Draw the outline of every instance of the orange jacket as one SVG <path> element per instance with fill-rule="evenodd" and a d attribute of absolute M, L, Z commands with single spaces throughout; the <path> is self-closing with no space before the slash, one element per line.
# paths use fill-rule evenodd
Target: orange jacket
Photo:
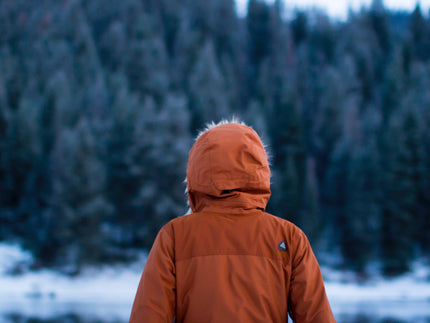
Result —
<path fill-rule="evenodd" d="M 171 323 L 175 317 L 177 323 L 241 322 L 245 323 L 260 322 L 287 322 L 288 312 L 295 323 L 335 323 L 326 295 L 319 267 L 305 234 L 292 223 L 263 212 L 270 196 L 270 172 L 264 147 L 255 131 L 243 125 L 232 123 L 219 125 L 205 132 L 199 137 L 190 151 L 187 173 L 189 202 L 193 213 L 170 221 L 160 231 L 149 254 L 136 295 L 130 319 L 130 323 L 151 323 L 162 322 Z"/>

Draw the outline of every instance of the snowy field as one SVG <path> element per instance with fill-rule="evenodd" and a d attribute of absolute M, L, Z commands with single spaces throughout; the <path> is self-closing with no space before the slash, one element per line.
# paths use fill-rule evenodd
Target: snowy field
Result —
<path fill-rule="evenodd" d="M 29 317 L 46 320 L 63 316 L 73 313 L 78 313 L 88 321 L 97 320 L 104 322 L 126 322 L 130 313 L 132 303 L 145 260 L 143 256 L 138 263 L 132 265 L 87 269 L 78 277 L 70 278 L 48 270 L 44 270 L 37 272 L 29 272 L 16 276 L 9 275 L 10 270 L 18 264 L 24 268 L 31 261 L 31 257 L 16 246 L 0 244 L 0 322 L 12 314 L 18 314 L 22 317 Z M 402 277 L 390 280 L 384 279 L 380 277 L 371 279 L 364 284 L 357 283 L 351 273 L 339 272 L 323 268 L 327 292 L 334 312 L 339 321 L 339 317 L 358 313 L 362 316 L 381 320 L 387 317 L 405 322 L 430 322 L 430 269 L 417 265 L 413 272 Z M 376 320 L 367 322 L 380 322 Z"/>

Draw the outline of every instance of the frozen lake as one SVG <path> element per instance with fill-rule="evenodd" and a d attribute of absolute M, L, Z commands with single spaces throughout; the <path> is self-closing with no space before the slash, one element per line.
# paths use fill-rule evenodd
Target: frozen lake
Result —
<path fill-rule="evenodd" d="M 128 303 L 115 302 L 104 304 L 97 302 L 91 303 L 67 302 L 44 299 L 30 299 L 26 301 L 16 302 L 2 301 L 0 305 L 0 322 L 9 323 L 52 323 L 56 322 L 79 323 L 92 323 L 111 322 L 124 323 L 128 321 L 131 305 Z M 397 302 L 374 302 L 368 303 L 364 302 L 352 303 L 333 303 L 332 307 L 338 323 L 430 323 L 430 301 L 416 302 L 411 302 L 407 301 L 403 302 L 395 301 Z"/>

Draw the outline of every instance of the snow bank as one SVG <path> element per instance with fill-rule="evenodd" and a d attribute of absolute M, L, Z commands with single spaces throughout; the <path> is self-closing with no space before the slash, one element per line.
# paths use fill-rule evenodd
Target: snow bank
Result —
<path fill-rule="evenodd" d="M 0 244 L 0 318 L 5 315 L 16 314 L 25 317 L 35 317 L 41 319 L 49 319 L 72 313 L 76 313 L 89 320 L 102 318 L 104 322 L 124 321 L 128 319 L 134 297 L 146 259 L 144 254 L 139 261 L 132 265 L 106 266 L 99 268 L 87 268 L 77 277 L 69 277 L 50 270 L 43 270 L 35 272 L 27 271 L 20 275 L 10 275 L 9 273 L 17 264 L 24 268 L 32 262 L 31 255 L 24 251 L 17 245 Z"/>
<path fill-rule="evenodd" d="M 99 302 L 130 302 L 134 296 L 135 291 L 140 277 L 140 273 L 133 269 L 123 268 L 104 268 L 97 270 L 87 270 L 81 275 L 75 278 L 70 278 L 48 270 L 36 272 L 31 272 L 17 276 L 0 276 L 0 302 L 5 299 L 18 301 L 23 298 L 36 299 L 55 299 L 69 302 L 73 301 L 88 302 L 96 300 Z"/>
<path fill-rule="evenodd" d="M 146 258 L 144 256 L 136 263 L 132 265 L 104 266 L 100 268 L 88 268 L 83 270 L 81 275 L 74 277 L 65 276 L 51 270 L 42 270 L 35 272 L 29 271 L 20 275 L 9 275 L 8 272 L 15 264 L 25 261 L 29 262 L 31 258 L 29 254 L 22 250 L 19 246 L 13 245 L 0 244 L 0 302 L 5 300 L 18 301 L 23 298 L 32 299 L 55 299 L 67 302 L 79 301 L 80 302 L 92 302 L 96 300 L 99 302 L 130 302 L 134 296 Z"/>
<path fill-rule="evenodd" d="M 358 282 L 353 273 L 336 271 L 326 268 L 322 268 L 322 270 L 328 295 L 333 302 L 348 303 L 355 303 L 364 301 L 369 302 L 423 302 L 430 301 L 430 268 L 426 267 L 421 261 L 414 264 L 412 272 L 396 278 L 388 279 L 376 274 L 364 282 Z"/>
<path fill-rule="evenodd" d="M 23 267 L 27 266 L 32 263 L 33 260 L 31 255 L 29 252 L 22 250 L 21 246 L 10 244 L 0 243 L 0 275 L 3 275 L 17 267 Z"/>
<path fill-rule="evenodd" d="M 388 318 L 416 323 L 421 322 L 427 322 L 430 317 L 430 268 L 424 266 L 422 262 L 417 262 L 414 266 L 412 272 L 397 278 L 389 279 L 383 277 L 375 273 L 372 277 L 364 282 L 357 282 L 357 278 L 353 273 L 337 271 L 327 268 L 322 268 L 327 293 L 333 312 L 338 319 L 344 315 L 359 314 L 363 317 L 370 317 L 372 321 L 379 320 L 383 321 Z"/>

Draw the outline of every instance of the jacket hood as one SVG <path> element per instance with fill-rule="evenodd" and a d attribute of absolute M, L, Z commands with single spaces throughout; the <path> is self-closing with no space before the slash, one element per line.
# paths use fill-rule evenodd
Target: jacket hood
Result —
<path fill-rule="evenodd" d="M 242 213 L 243 211 L 257 209 L 264 210 L 270 197 L 270 171 L 267 156 L 263 145 L 257 133 L 251 128 L 239 123 L 222 123 L 206 130 L 199 136 L 190 151 L 187 170 L 187 189 L 190 206 L 193 212 L 225 212 L 227 207 L 229 213 Z"/>

